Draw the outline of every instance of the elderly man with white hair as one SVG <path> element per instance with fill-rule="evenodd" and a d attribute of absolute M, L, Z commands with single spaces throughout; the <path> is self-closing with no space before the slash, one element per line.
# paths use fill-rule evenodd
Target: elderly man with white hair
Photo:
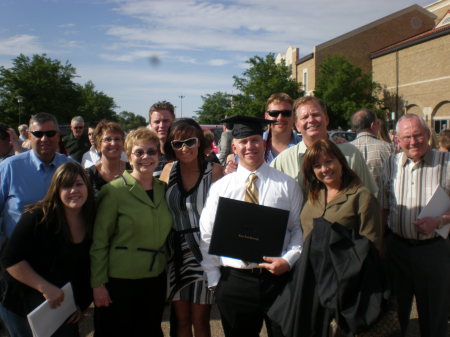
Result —
<path fill-rule="evenodd" d="M 397 123 L 397 138 L 403 152 L 390 156 L 385 164 L 379 198 L 387 225 L 386 246 L 386 255 L 395 293 L 398 303 L 398 312 L 403 336 L 407 330 L 413 298 L 415 295 L 418 311 L 421 336 L 438 337 L 446 337 L 448 333 L 448 306 L 450 302 L 450 242 L 448 238 L 448 227 L 450 227 L 450 212 L 419 219 L 420 213 L 432 196 L 436 188 L 440 188 L 450 196 L 450 154 L 431 149 L 429 145 L 430 132 L 423 119 L 413 114 L 404 114 Z"/>

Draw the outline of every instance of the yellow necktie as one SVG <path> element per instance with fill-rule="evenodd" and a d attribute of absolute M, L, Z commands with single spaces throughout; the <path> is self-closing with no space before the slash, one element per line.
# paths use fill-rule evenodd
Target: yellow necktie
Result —
<path fill-rule="evenodd" d="M 249 175 L 249 181 L 246 187 L 244 199 L 244 201 L 256 204 L 259 204 L 258 189 L 255 182 L 258 177 L 255 173 L 253 173 Z"/>

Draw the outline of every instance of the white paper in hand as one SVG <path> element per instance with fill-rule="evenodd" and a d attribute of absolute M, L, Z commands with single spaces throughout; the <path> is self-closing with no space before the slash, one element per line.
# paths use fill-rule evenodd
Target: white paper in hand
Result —
<path fill-rule="evenodd" d="M 51 308 L 47 300 L 27 315 L 28 320 L 34 337 L 50 337 L 64 322 L 70 315 L 76 311 L 76 307 L 73 294 L 71 283 L 67 283 L 62 289 L 64 293 L 64 299 L 60 306 L 56 308 Z"/>
<path fill-rule="evenodd" d="M 443 188 L 437 185 L 433 194 L 428 201 L 426 206 L 422 210 L 418 217 L 420 219 L 427 217 L 432 217 L 441 216 L 446 213 L 450 210 L 450 198 Z M 435 232 L 445 239 L 447 238 L 450 230 L 450 224 L 448 224 L 439 229 L 435 229 Z"/>

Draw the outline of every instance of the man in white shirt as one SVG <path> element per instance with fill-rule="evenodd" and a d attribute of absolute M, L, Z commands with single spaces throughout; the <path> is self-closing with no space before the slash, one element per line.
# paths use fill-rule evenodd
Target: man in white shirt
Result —
<path fill-rule="evenodd" d="M 224 121 L 234 123 L 233 134 L 233 151 L 238 154 L 240 164 L 236 172 L 231 173 L 218 181 L 212 186 L 200 219 L 201 239 L 200 247 L 203 255 L 202 265 L 207 275 L 209 288 L 215 292 L 216 299 L 221 315 L 225 336 L 244 336 L 249 337 L 258 336 L 264 319 L 270 336 L 281 336 L 278 328 L 268 319 L 266 312 L 269 307 L 284 285 L 288 272 L 300 255 L 303 240 L 299 222 L 299 218 L 302 202 L 302 194 L 299 187 L 292 178 L 265 164 L 264 155 L 265 148 L 262 136 L 262 127 L 272 121 L 257 118 L 244 116 L 234 116 Z M 221 256 L 214 256 L 208 254 L 219 197 L 225 197 L 243 201 L 250 174 L 256 174 L 257 199 L 259 204 L 290 211 L 281 257 L 264 257 L 264 263 L 248 263 L 237 259 Z M 233 221 L 233 215 L 230 215 L 230 221 Z"/>
<path fill-rule="evenodd" d="M 84 153 L 82 159 L 81 164 L 84 168 L 88 168 L 95 164 L 100 160 L 100 156 L 95 146 L 94 134 L 95 126 L 96 128 L 96 123 L 94 124 L 90 124 L 88 128 L 88 136 L 91 146 L 90 150 Z"/>

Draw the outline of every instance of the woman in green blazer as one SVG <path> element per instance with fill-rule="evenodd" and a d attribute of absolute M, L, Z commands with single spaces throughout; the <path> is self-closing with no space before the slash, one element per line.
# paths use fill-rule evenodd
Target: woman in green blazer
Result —
<path fill-rule="evenodd" d="M 132 168 L 132 173 L 125 171 L 120 177 L 104 186 L 99 194 L 99 206 L 94 227 L 93 240 L 91 251 L 91 284 L 93 291 L 95 306 L 99 308 L 96 326 L 97 330 L 95 336 L 162 336 L 161 323 L 166 291 L 166 240 L 172 226 L 172 218 L 165 199 L 165 188 L 163 183 L 153 177 L 153 172 L 158 163 L 160 153 L 158 137 L 155 133 L 144 128 L 130 132 L 125 141 L 125 149 Z"/>

